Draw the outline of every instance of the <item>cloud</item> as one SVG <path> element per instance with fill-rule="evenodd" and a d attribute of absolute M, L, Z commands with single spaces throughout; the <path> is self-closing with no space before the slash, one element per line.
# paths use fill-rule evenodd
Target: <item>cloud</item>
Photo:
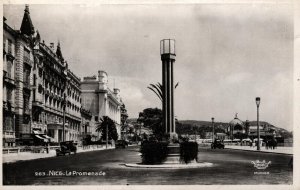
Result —
<path fill-rule="evenodd" d="M 128 111 L 129 117 L 137 117 L 139 112 L 148 107 L 151 107 L 152 103 L 146 97 L 144 93 L 141 89 L 142 89 L 143 84 L 139 79 L 135 78 L 125 77 L 111 76 L 109 80 L 109 84 L 110 88 L 113 88 L 113 80 L 115 80 L 115 87 L 120 89 L 120 93 L 122 100 L 125 104 L 126 107 Z"/>

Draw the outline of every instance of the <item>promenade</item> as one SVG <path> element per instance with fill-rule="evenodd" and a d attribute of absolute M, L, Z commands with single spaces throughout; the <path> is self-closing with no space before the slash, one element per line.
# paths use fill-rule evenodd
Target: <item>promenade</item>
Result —
<path fill-rule="evenodd" d="M 45 151 L 41 153 L 23 152 L 16 153 L 2 154 L 2 162 L 5 163 L 13 163 L 19 161 L 31 160 L 38 159 L 53 157 L 56 157 L 56 151 L 53 149 L 51 149 L 48 154 L 46 151 Z M 102 150 L 106 150 L 106 147 L 104 146 L 91 145 L 84 148 L 82 147 L 78 147 L 77 149 L 77 153 L 86 152 L 97 151 Z M 115 147 L 110 145 L 107 149 L 114 149 Z"/>
<path fill-rule="evenodd" d="M 277 153 L 282 154 L 293 154 L 293 147 L 277 147 L 274 149 L 266 149 L 266 147 L 261 147 L 260 153 L 261 152 Z M 225 149 L 234 149 L 238 150 L 253 151 L 257 151 L 257 147 L 244 146 L 236 145 L 225 145 Z"/>

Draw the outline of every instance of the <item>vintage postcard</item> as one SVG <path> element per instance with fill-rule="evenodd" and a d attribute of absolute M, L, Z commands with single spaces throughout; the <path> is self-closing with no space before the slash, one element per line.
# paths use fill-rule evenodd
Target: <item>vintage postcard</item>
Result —
<path fill-rule="evenodd" d="M 299 134 L 297 115 L 299 100 L 298 89 L 300 78 L 296 53 L 299 35 L 298 27 L 299 7 L 296 1 L 246 1 L 218 1 L 168 1 L 164 2 L 156 1 L 75 1 L 54 1 L 4 1 L 2 5 L 3 11 L 3 36 L 1 110 L 2 188 L 73 188 L 150 188 L 154 185 L 160 188 L 179 188 L 212 189 L 216 188 L 245 189 L 299 189 L 297 166 L 297 131 Z"/>

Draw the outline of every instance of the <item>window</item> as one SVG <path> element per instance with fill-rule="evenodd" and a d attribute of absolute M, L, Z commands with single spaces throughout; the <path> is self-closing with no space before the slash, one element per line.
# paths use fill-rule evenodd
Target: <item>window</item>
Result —
<path fill-rule="evenodd" d="M 98 121 L 98 116 L 95 116 L 95 121 Z"/>
<path fill-rule="evenodd" d="M 8 53 L 11 54 L 12 54 L 12 41 L 10 40 L 8 40 Z"/>
<path fill-rule="evenodd" d="M 8 78 L 12 78 L 12 61 L 11 60 L 7 60 L 7 76 Z"/>
<path fill-rule="evenodd" d="M 25 86 L 29 86 L 30 84 L 30 69 L 24 65 L 23 72 L 23 81 Z"/>
<path fill-rule="evenodd" d="M 36 74 L 34 74 L 33 77 L 33 84 L 35 87 L 36 83 Z"/>
<path fill-rule="evenodd" d="M 23 99 L 23 107 L 24 113 L 29 113 L 29 96 L 24 96 Z"/>
<path fill-rule="evenodd" d="M 36 101 L 36 90 L 34 88 L 33 93 L 33 101 Z"/>
<path fill-rule="evenodd" d="M 24 57 L 24 62 L 25 62 L 29 63 L 30 61 L 30 51 L 24 48 L 24 55 L 23 59 Z"/>
<path fill-rule="evenodd" d="M 8 88 L 7 89 L 6 93 L 7 91 L 7 101 L 10 102 L 12 101 L 12 89 Z"/>

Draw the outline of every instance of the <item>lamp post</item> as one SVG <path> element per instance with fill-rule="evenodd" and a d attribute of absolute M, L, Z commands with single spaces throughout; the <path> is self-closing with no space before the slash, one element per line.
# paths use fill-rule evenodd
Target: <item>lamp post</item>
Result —
<path fill-rule="evenodd" d="M 214 125 L 214 117 L 210 118 L 212 119 L 212 130 L 213 128 L 212 137 L 212 142 L 214 142 L 214 135 L 215 137 L 214 132 L 215 134 L 214 130 L 215 132 Z"/>
<path fill-rule="evenodd" d="M 63 99 L 64 97 L 63 102 L 63 127 L 62 138 L 63 136 L 62 140 L 64 143 L 65 139 L 65 118 L 66 104 L 66 95 L 64 92 L 64 96 Z"/>
<path fill-rule="evenodd" d="M 260 150 L 260 136 L 259 121 L 259 109 L 260 101 L 260 97 L 256 97 L 257 112 L 257 150 Z"/>

